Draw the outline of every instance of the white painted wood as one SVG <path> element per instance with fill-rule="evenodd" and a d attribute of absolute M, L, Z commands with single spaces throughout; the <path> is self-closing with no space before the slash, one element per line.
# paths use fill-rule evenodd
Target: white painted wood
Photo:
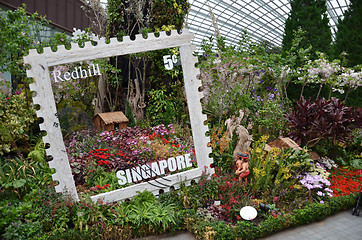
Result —
<path fill-rule="evenodd" d="M 63 47 L 56 52 L 52 52 L 49 47 L 45 48 L 42 57 L 46 60 L 48 67 L 69 63 L 95 59 L 105 58 L 109 57 L 156 50 L 177 47 L 187 44 L 192 40 L 193 34 L 187 32 L 181 35 L 173 33 L 171 36 L 167 36 L 161 32 L 161 35 L 157 38 L 148 38 L 146 39 L 138 37 L 135 41 L 130 40 L 128 36 L 124 37 L 122 42 L 118 42 L 117 39 L 111 39 L 110 44 L 99 44 L 99 46 L 93 46 L 89 44 L 81 48 L 77 44 L 72 44 L 72 50 L 67 50 Z"/>
<path fill-rule="evenodd" d="M 130 198 L 135 195 L 137 195 L 137 192 L 141 192 L 145 190 L 149 191 L 155 195 L 159 195 L 159 192 L 162 188 L 165 192 L 169 191 L 171 186 L 177 189 L 182 181 L 189 185 L 191 181 L 199 178 L 202 174 L 203 170 L 199 168 L 194 169 L 164 177 L 164 179 L 160 178 L 147 182 L 140 183 L 124 188 L 109 192 L 96 195 L 91 197 L 94 202 L 101 201 L 105 203 L 123 200 Z M 161 184 L 169 185 L 166 187 Z"/>
<path fill-rule="evenodd" d="M 44 59 L 38 57 L 33 59 L 33 64 L 31 69 L 27 71 L 28 76 L 32 76 L 35 81 L 30 85 L 30 89 L 36 92 L 36 96 L 33 97 L 33 102 L 40 105 L 40 109 L 36 113 L 38 118 L 43 118 L 44 122 L 40 124 L 40 128 L 42 131 L 46 131 L 47 135 L 43 137 L 44 144 L 49 144 L 50 147 L 46 150 L 46 155 L 50 156 L 54 159 L 48 162 L 50 168 L 56 169 L 56 172 L 52 176 L 53 180 L 60 182 L 55 188 L 57 192 L 66 192 L 71 195 L 73 199 L 78 199 L 78 197 L 68 158 L 61 131 L 58 118 L 56 115 L 57 112 L 52 89 L 49 72 Z"/>
<path fill-rule="evenodd" d="M 136 40 L 130 40 L 129 37 L 124 37 L 122 42 L 118 42 L 117 39 L 111 39 L 109 44 L 100 41 L 96 47 L 86 43 L 83 49 L 72 43 L 72 49 L 67 51 L 64 47 L 59 47 L 56 52 L 52 52 L 50 48 L 45 48 L 43 54 L 38 54 L 36 50 L 30 50 L 29 55 L 24 57 L 24 62 L 30 65 L 31 69 L 27 71 L 27 76 L 33 78 L 34 82 L 30 85 L 30 89 L 35 92 L 33 99 L 34 104 L 39 104 L 41 109 L 37 111 L 37 117 L 41 117 L 45 120 L 40 126 L 41 130 L 47 131 L 47 135 L 43 138 L 44 142 L 49 144 L 50 148 L 46 150 L 46 154 L 53 157 L 53 160 L 49 162 L 49 166 L 56 169 L 56 173 L 51 177 L 60 183 L 56 188 L 56 192 L 66 192 L 72 196 L 74 200 L 78 200 L 78 196 L 73 178 L 56 113 L 57 112 L 50 80 L 48 67 L 64 64 L 96 59 L 175 47 L 180 47 L 181 62 L 183 70 L 186 94 L 188 105 L 195 149 L 197 168 L 180 173 L 167 176 L 163 180 L 162 178 L 134 185 L 106 193 L 101 194 L 91 197 L 93 201 L 101 200 L 105 202 L 117 201 L 129 198 L 146 189 L 157 195 L 160 189 L 168 191 L 170 187 L 179 185 L 181 181 L 185 181 L 189 185 L 191 180 L 199 178 L 206 168 L 209 174 L 214 172 L 209 166 L 214 161 L 208 156 L 211 152 L 211 148 L 206 146 L 210 140 L 205 134 L 208 128 L 204 123 L 206 117 L 201 111 L 202 109 L 200 100 L 204 95 L 197 90 L 201 86 L 201 82 L 197 77 L 200 71 L 194 67 L 198 59 L 192 55 L 193 47 L 190 43 L 194 35 L 185 29 L 180 36 L 174 29 L 169 37 L 165 32 L 161 32 L 159 37 L 149 33 L 146 40 L 141 35 L 137 35 Z M 166 184 L 168 186 L 161 186 L 158 182 Z"/>
<path fill-rule="evenodd" d="M 203 97 L 203 94 L 198 91 L 202 84 L 200 79 L 197 79 L 197 75 L 199 75 L 199 69 L 194 68 L 197 62 L 197 58 L 192 54 L 191 45 L 185 45 L 180 47 L 181 64 L 182 64 L 184 79 L 185 88 L 191 124 L 196 156 L 197 160 L 198 166 L 206 167 L 210 168 L 210 164 L 213 162 L 209 155 L 211 152 L 211 148 L 206 146 L 210 141 L 209 137 L 206 137 L 206 131 L 208 131 L 208 127 L 204 123 L 207 119 L 206 115 L 202 114 L 201 98 Z M 214 171 L 211 168 L 210 171 Z"/>

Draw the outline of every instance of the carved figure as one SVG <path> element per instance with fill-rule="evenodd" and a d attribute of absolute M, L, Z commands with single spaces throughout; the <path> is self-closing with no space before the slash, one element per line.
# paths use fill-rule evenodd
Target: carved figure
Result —
<path fill-rule="evenodd" d="M 242 120 L 244 116 L 244 112 L 243 110 L 239 110 L 239 116 L 236 118 L 233 116 L 225 121 L 225 125 L 227 126 L 228 136 L 228 137 L 232 139 L 233 135 L 233 133 L 236 128 L 236 133 L 238 136 L 238 141 L 233 153 L 234 158 L 234 160 L 238 152 L 244 152 L 248 151 L 248 149 L 252 141 L 252 135 L 249 135 L 248 131 L 245 127 L 241 125 L 241 120 Z"/>
<path fill-rule="evenodd" d="M 247 177 L 250 173 L 249 168 L 249 155 L 245 153 L 239 152 L 238 151 L 236 158 L 237 158 L 236 165 L 236 169 L 235 174 L 239 176 L 239 181 L 241 181 L 245 183 L 246 185 L 247 181 Z"/>

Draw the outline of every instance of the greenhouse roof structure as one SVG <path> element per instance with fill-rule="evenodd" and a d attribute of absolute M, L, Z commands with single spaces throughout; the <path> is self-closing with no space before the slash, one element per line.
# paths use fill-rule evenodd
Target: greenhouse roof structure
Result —
<path fill-rule="evenodd" d="M 195 34 L 194 44 L 200 47 L 203 39 L 207 39 L 215 34 L 215 27 L 212 20 L 211 13 L 217 21 L 217 27 L 220 35 L 226 38 L 226 44 L 235 45 L 239 42 L 241 34 L 245 30 L 254 42 L 268 42 L 274 46 L 281 46 L 283 37 L 285 22 L 291 9 L 290 0 L 187 0 L 192 5 L 186 20 L 187 27 Z M 338 18 L 343 16 L 344 11 L 348 9 L 349 0 L 326 0 L 327 8 L 327 13 L 333 37 L 337 29 Z M 107 0 L 100 0 L 105 4 Z"/>
<path fill-rule="evenodd" d="M 251 39 L 257 42 L 266 41 L 275 46 L 281 46 L 283 37 L 285 22 L 291 9 L 290 1 L 286 0 L 195 0 L 189 0 L 191 7 L 187 20 L 188 27 L 195 35 L 194 44 L 200 47 L 202 40 L 215 34 L 215 27 L 212 20 L 211 12 L 217 21 L 217 27 L 221 36 L 226 37 L 226 43 L 230 45 L 235 45 L 239 42 L 242 31 L 246 30 Z M 344 11 L 348 9 L 349 0 L 327 0 L 327 13 L 333 37 L 337 29 L 338 18 L 343 16 Z"/>

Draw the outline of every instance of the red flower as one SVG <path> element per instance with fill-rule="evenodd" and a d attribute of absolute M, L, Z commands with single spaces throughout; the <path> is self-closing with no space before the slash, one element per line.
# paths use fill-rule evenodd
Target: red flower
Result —
<path fill-rule="evenodd" d="M 360 170 L 354 171 L 349 171 L 346 169 L 340 168 L 338 168 L 331 171 L 331 174 L 329 179 L 331 183 L 330 189 L 334 190 L 333 191 L 333 196 L 335 197 L 339 196 L 343 196 L 351 194 L 351 193 L 360 192 L 362 188 L 362 176 L 360 176 Z"/>

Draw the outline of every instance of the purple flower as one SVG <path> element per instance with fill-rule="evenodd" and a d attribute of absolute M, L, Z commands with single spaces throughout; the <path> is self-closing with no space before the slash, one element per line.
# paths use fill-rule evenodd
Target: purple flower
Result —
<path fill-rule="evenodd" d="M 322 200 L 319 202 L 322 204 L 324 204 L 324 201 Z"/>
<path fill-rule="evenodd" d="M 266 89 L 266 91 L 270 91 L 272 88 L 269 86 L 267 86 Z"/>

